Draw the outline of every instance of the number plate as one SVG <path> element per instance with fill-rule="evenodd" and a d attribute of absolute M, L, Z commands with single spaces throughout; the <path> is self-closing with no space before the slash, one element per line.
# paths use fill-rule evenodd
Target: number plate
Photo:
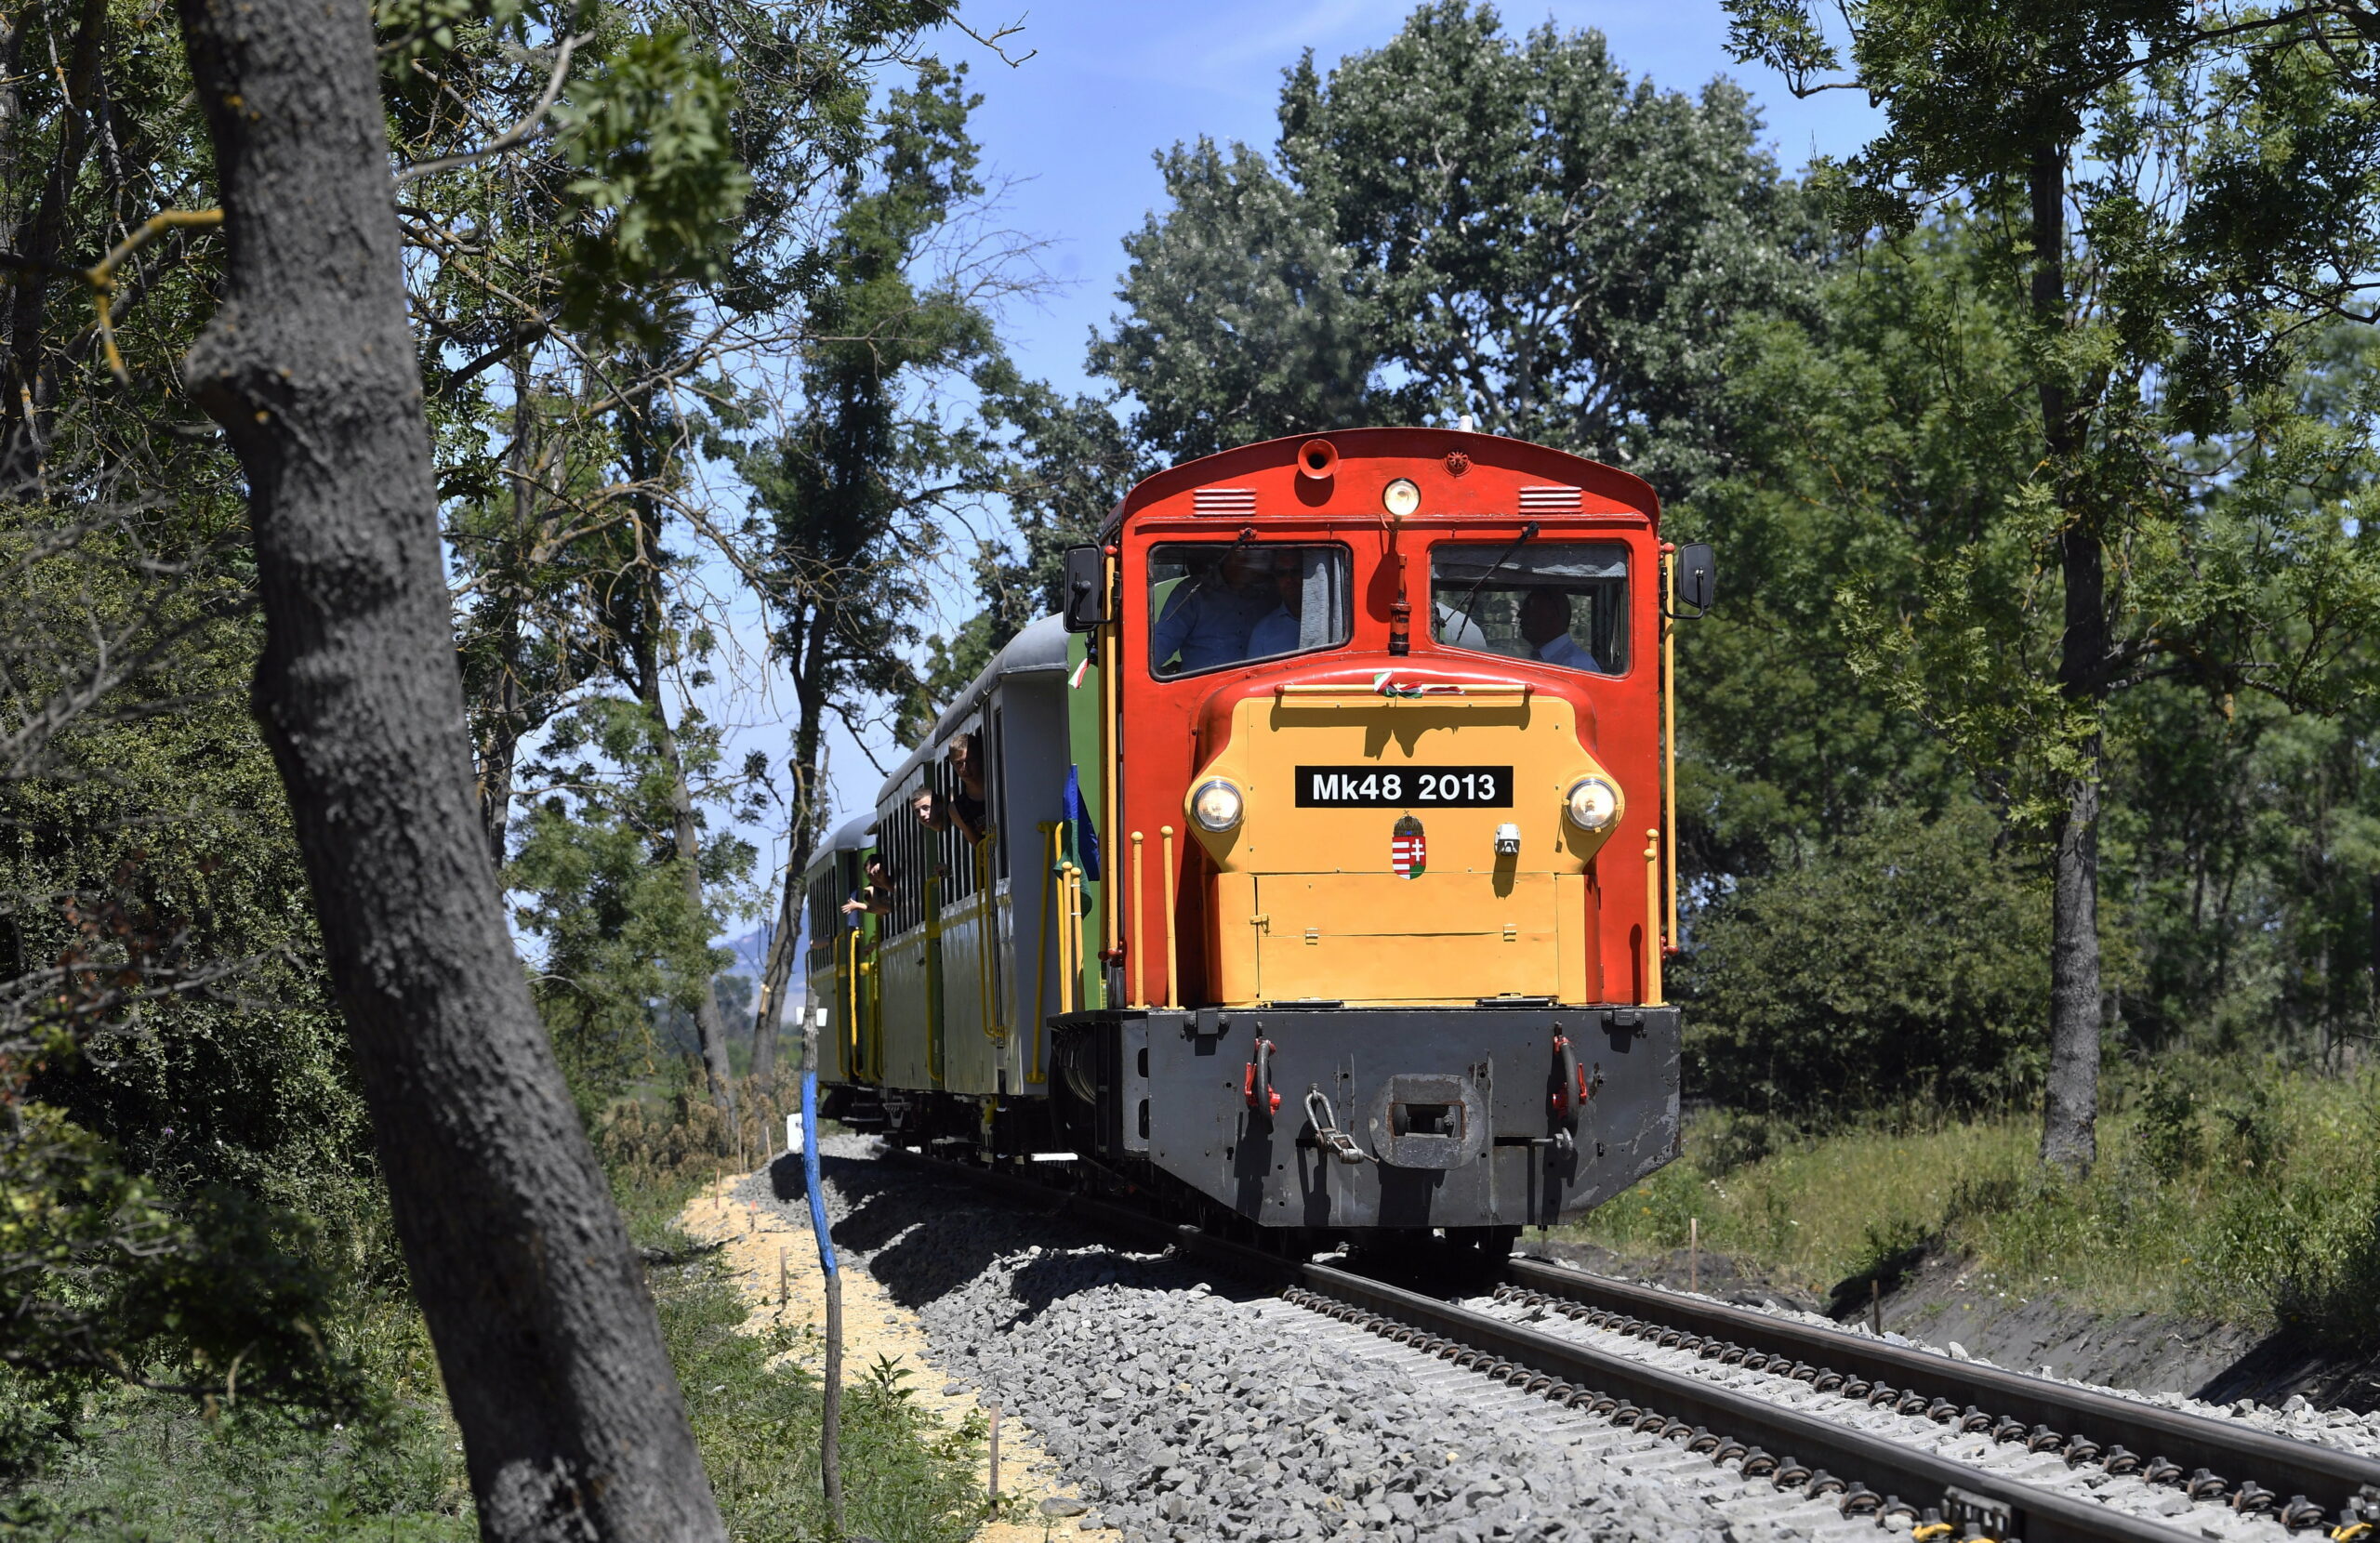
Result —
<path fill-rule="evenodd" d="M 1418 808 L 1511 808 L 1513 803 L 1514 770 L 1511 766 L 1407 767 L 1386 770 L 1376 765 L 1301 766 L 1296 769 L 1296 807 Z"/>

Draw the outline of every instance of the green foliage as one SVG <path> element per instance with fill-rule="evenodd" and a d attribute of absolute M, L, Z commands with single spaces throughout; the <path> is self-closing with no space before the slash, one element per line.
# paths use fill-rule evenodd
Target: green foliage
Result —
<path fill-rule="evenodd" d="M 562 293 L 562 321 L 575 328 L 655 333 L 655 321 L 624 310 L 623 303 L 674 281 L 708 279 L 718 274 L 750 182 L 732 152 L 731 90 L 725 73 L 680 27 L 626 37 L 556 112 L 565 129 L 561 144 L 576 175 L 563 190 L 585 212 Z"/>
<path fill-rule="evenodd" d="M 1166 460 L 1186 459 L 1269 437 L 1364 423 L 1379 415 L 1368 385 L 1380 363 L 1381 316 L 1356 284 L 1355 257 L 1334 240 L 1327 208 L 1279 177 L 1262 154 L 1236 143 L 1226 151 L 1203 138 L 1156 157 L 1171 207 L 1123 241 L 1130 262 L 1121 293 L 1131 310 L 1090 350 L 1092 370 L 1124 384 L 1141 404 L 1133 433 Z"/>
<path fill-rule="evenodd" d="M 352 1305 L 338 1333 L 378 1394 L 341 1420 L 299 1418 L 238 1403 L 205 1412 L 154 1394 L 123 1391 L 82 1402 L 72 1423 L 73 1441 L 55 1448 L 44 1474 L 0 1507 L 0 1537 L 125 1543 L 197 1537 L 226 1540 L 300 1537 L 357 1543 L 461 1543 L 478 1536 L 456 1430 L 445 1413 L 426 1334 L 408 1306 L 386 1299 Z"/>
<path fill-rule="evenodd" d="M 2172 1058 L 2129 1088 L 2102 1123 L 2103 1159 L 2085 1180 L 2069 1180 L 2035 1162 L 2035 1133 L 2023 1116 L 1868 1125 L 1811 1137 L 1766 1121 L 1767 1154 L 1746 1164 L 1721 1160 L 1742 1141 L 1743 1116 L 1711 1114 L 1688 1123 L 1685 1158 L 1601 1207 L 1578 1234 L 1637 1255 L 1684 1246 L 1688 1220 L 1698 1220 L 1703 1247 L 1749 1259 L 1814 1294 L 1872 1271 L 1919 1244 L 1951 1251 L 1970 1286 L 2018 1299 L 2047 1295 L 2103 1312 L 2163 1311 L 2290 1331 L 2315 1346 L 2366 1352 L 2380 1343 L 2380 1166 L 2371 1141 L 2375 1075 L 2321 1076 L 2252 1059 Z M 2261 1128 L 2244 1143 L 2227 1135 L 2240 1118 Z"/>
<path fill-rule="evenodd" d="M 691 902 L 672 837 L 670 802 L 675 772 L 662 755 L 655 722 L 638 704 L 601 697 L 572 710 L 554 723 L 536 780 L 554 788 L 522 819 L 515 855 L 506 873 L 520 927 L 539 943 L 541 955 L 531 985 L 573 1088 L 590 1115 L 653 1065 L 654 1016 L 670 1009 L 686 1014 L 729 956 L 709 944 L 726 918 Z M 727 900 L 754 860 L 750 845 L 731 835 L 708 840 L 701 850 L 707 897 Z M 698 778 L 713 756 L 708 735 L 698 721 L 681 725 L 680 745 Z"/>
<path fill-rule="evenodd" d="M 1982 809 L 1962 802 L 1930 824 L 1908 809 L 1884 811 L 1862 831 L 1842 837 L 1803 864 L 1750 880 L 1699 917 L 1680 994 L 1688 1003 L 1689 1084 L 1722 1091 L 1731 1104 L 1816 1125 L 1864 1111 L 1898 1106 L 1971 1108 L 1998 1104 L 2030 1088 L 2039 1067 L 2031 1047 L 2046 982 L 2046 906 L 2038 882 L 2006 869 L 1995 852 L 1996 824 Z"/>
<path fill-rule="evenodd" d="M 1549 24 L 1513 38 L 1488 8 L 1445 0 L 1418 8 L 1385 46 L 1347 56 L 1325 75 L 1308 56 L 1284 83 L 1276 157 L 1202 140 L 1158 156 L 1172 206 L 1127 241 L 1126 315 L 1092 348 L 1091 363 L 1141 404 L 1133 433 L 1154 456 L 1171 461 L 1271 436 L 1380 419 L 1448 423 L 1469 413 L 1487 429 L 1589 453 L 1646 472 L 1671 495 L 1719 466 L 1725 435 L 1708 400 L 1724 380 L 1722 343 L 1736 322 L 1792 302 L 1805 285 L 1812 231 L 1757 141 L 1758 119 L 1743 92 L 1721 79 L 1693 98 L 1631 80 L 1595 32 L 1564 33 Z"/>
<path fill-rule="evenodd" d="M 1758 142 L 1759 120 L 1742 89 L 1720 77 L 1693 98 L 1629 77 L 1595 32 L 1563 33 L 1550 23 L 1508 38 L 1493 11 L 1456 0 L 1420 7 L 1384 47 L 1348 56 L 1324 77 L 1308 58 L 1288 75 L 1281 104 L 1280 163 L 1355 267 L 1357 291 L 1376 311 L 1374 355 L 1388 369 L 1386 400 L 1409 421 L 1473 413 L 1486 429 L 1570 448 L 1647 471 L 1671 496 L 1710 468 L 1714 445 L 1705 399 L 1721 381 L 1722 342 L 1733 323 L 1793 302 L 1812 231 Z"/>
<path fill-rule="evenodd" d="M 735 1536 L 801 1537 L 828 1536 L 818 1466 L 821 1387 L 807 1370 L 771 1358 L 792 1352 L 804 1361 L 819 1354 L 815 1338 L 775 1327 L 758 1334 L 738 1331 L 747 1309 L 722 1267 L 706 1260 L 654 1273 L 656 1302 L 722 1512 Z M 847 1528 L 853 1533 L 907 1543 L 959 1543 L 976 1530 L 984 1499 L 970 1461 L 981 1448 L 981 1430 L 943 1431 L 899 1386 L 908 1368 L 867 1368 L 846 1382 L 841 1431 Z"/>

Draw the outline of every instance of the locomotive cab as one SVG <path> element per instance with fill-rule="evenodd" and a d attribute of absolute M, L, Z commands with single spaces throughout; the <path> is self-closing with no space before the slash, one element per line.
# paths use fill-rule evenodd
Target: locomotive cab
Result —
<path fill-rule="evenodd" d="M 1117 506 L 1096 544 L 1068 553 L 1064 626 L 1083 639 L 1071 686 L 1094 731 L 1075 746 L 1097 792 L 1071 838 L 1104 846 L 1097 1008 L 1055 1019 L 1053 1113 L 1074 1141 L 1264 1227 L 1511 1229 L 1580 1214 L 1668 1161 L 1677 1142 L 1679 1022 L 1660 985 L 1674 929 L 1664 709 L 1673 564 L 1650 487 L 1617 469 L 1521 442 L 1435 429 L 1373 429 L 1249 446 L 1157 474 Z M 1708 600 L 1708 550 L 1686 553 L 1690 599 Z"/>

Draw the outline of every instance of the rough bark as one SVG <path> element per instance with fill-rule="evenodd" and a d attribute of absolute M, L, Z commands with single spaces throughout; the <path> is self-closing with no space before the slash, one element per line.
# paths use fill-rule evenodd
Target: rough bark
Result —
<path fill-rule="evenodd" d="M 822 756 L 826 707 L 825 658 L 827 622 L 822 611 L 813 611 L 799 632 L 794 670 L 798 712 L 793 755 L 788 767 L 794 785 L 789 856 L 777 926 L 765 966 L 755 1025 L 754 1080 L 766 1087 L 774 1080 L 778 1021 L 794 966 L 801 915 L 801 878 L 815 853 L 822 814 L 815 796 L 824 784 Z"/>
<path fill-rule="evenodd" d="M 92 141 L 90 114 L 107 20 L 105 0 L 82 0 L 61 81 L 68 99 L 60 113 L 59 139 L 33 218 L 18 236 L 17 252 L 33 266 L 12 275 L 5 368 L 0 368 L 0 487 L 21 485 L 36 477 L 57 394 L 56 362 L 50 355 L 46 316 L 51 289 L 60 281 L 45 269 L 63 261 L 73 192 Z"/>
<path fill-rule="evenodd" d="M 227 432 L 247 475 L 266 637 L 254 701 L 283 775 L 331 970 L 383 1160 L 396 1225 L 462 1433 L 483 1538 L 508 1540 L 724 1539 L 637 1262 L 529 998 L 474 815 L 463 702 L 442 570 L 429 439 L 399 269 L 401 246 L 364 0 L 178 0 L 181 26 L 216 153 L 228 245 L 222 306 L 188 360 L 193 393 Z"/>
<path fill-rule="evenodd" d="M 2082 764 L 2068 779 L 2053 851 L 2053 914 L 2050 1055 L 2041 1152 L 2043 1162 L 2080 1176 L 2094 1163 L 2102 1017 L 2100 954 L 2096 917 L 2101 737 L 2094 732 L 2085 742 Z M 2081 491 L 2077 460 L 2083 444 L 2073 393 L 2053 365 L 2043 376 L 2039 396 L 2048 463 L 2059 484 L 2066 515 L 2059 552 L 2064 598 L 2058 682 L 2069 704 L 2095 714 L 2105 696 L 2110 634 L 2105 598 L 2105 557 L 2099 526 Z M 2035 322 L 2047 333 L 2064 328 L 2065 175 L 2062 147 L 2037 148 L 2028 173 L 2035 257 L 2030 297 Z"/>
<path fill-rule="evenodd" d="M 698 919 L 707 917 L 699 864 L 700 844 L 694 809 L 680 747 L 659 696 L 656 678 L 654 692 L 646 703 L 656 727 L 657 745 L 670 774 L 670 805 L 674 849 L 681 868 L 690 914 Z M 728 1126 L 730 1141 L 735 1140 L 737 1108 L 723 1014 L 718 1003 L 713 974 L 706 969 L 694 1003 L 698 1042 L 712 1101 Z"/>

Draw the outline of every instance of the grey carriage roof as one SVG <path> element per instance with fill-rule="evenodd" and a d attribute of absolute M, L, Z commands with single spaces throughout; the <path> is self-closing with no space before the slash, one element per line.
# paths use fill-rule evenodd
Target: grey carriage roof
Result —
<path fill-rule="evenodd" d="M 937 720 L 929 738 L 894 769 L 880 786 L 876 802 L 880 807 L 896 795 L 905 782 L 920 764 L 939 755 L 949 738 L 974 711 L 998 680 L 1015 676 L 1065 672 L 1067 658 L 1067 637 L 1061 616 L 1053 613 L 1029 625 L 1014 637 L 985 670 L 973 679 Z"/>

